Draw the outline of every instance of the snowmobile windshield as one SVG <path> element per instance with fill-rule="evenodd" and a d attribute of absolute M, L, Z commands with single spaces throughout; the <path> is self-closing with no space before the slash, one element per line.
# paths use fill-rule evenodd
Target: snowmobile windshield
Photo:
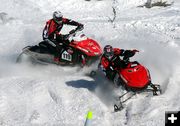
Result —
<path fill-rule="evenodd" d="M 82 41 L 87 39 L 87 37 L 81 30 L 80 32 L 76 32 L 73 36 L 70 37 L 70 41 L 71 40 L 78 41 L 76 42 Z"/>

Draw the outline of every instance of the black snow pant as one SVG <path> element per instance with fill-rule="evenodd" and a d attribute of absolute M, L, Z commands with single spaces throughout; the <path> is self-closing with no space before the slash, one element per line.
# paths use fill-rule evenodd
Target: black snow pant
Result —
<path fill-rule="evenodd" d="M 62 38 L 58 38 L 55 40 L 49 40 L 49 39 L 42 41 L 44 42 L 39 43 L 40 46 L 44 46 L 45 45 L 50 51 L 51 52 L 54 54 L 54 57 L 59 58 L 60 58 L 62 51 L 68 47 L 69 43 L 69 41 L 67 40 L 63 40 Z"/>

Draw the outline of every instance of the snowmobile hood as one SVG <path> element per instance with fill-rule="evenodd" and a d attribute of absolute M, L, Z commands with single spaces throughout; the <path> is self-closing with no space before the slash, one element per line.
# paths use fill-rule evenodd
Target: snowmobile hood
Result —
<path fill-rule="evenodd" d="M 128 86 L 132 88 L 140 88 L 138 89 L 146 87 L 151 80 L 150 81 L 150 76 L 148 70 L 143 66 L 139 64 L 139 63 L 135 65 L 135 64 L 132 63 L 127 66 L 130 66 L 120 71 L 120 75 L 123 80 L 124 80 L 127 85 Z"/>
<path fill-rule="evenodd" d="M 98 56 L 102 55 L 102 50 L 100 46 L 97 42 L 92 39 L 87 38 L 86 40 L 78 41 L 71 42 L 73 43 L 71 45 L 80 50 L 84 52 L 86 55 L 91 56 Z"/>

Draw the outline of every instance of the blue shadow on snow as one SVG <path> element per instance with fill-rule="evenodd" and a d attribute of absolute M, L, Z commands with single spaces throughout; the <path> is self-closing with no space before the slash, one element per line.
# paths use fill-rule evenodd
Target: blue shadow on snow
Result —
<path fill-rule="evenodd" d="M 90 91 L 94 91 L 97 86 L 98 85 L 94 82 L 96 81 L 89 81 L 81 79 L 82 80 L 70 81 L 66 82 L 67 85 L 70 86 L 77 88 L 86 88 Z"/>

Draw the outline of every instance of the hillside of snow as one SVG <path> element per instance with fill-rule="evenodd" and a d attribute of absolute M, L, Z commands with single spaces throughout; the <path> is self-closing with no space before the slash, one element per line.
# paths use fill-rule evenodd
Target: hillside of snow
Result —
<path fill-rule="evenodd" d="M 148 0 L 91 0 L 89 1 L 81 0 L 0 0 L 0 91 L 0 125 L 5 126 L 17 125 L 18 126 L 34 126 L 38 125 L 43 126 L 52 126 L 56 125 L 61 126 L 80 126 L 84 125 L 86 113 L 90 110 L 93 112 L 92 126 L 164 126 L 165 118 L 165 111 L 173 111 L 180 110 L 180 97 L 179 93 L 180 89 L 180 25 L 180 0 L 175 0 L 171 6 L 165 7 L 154 7 L 150 9 L 143 7 L 136 7 L 144 4 Z M 135 55 L 132 59 L 138 61 L 147 67 L 150 71 L 153 83 L 161 84 L 163 94 L 156 97 L 143 97 L 143 95 L 139 95 L 128 101 L 127 105 L 121 112 L 113 113 L 113 103 L 111 93 L 114 91 L 109 91 L 110 95 L 106 97 L 105 92 L 100 92 L 98 86 L 102 83 L 84 75 L 86 69 L 82 71 L 77 68 L 64 67 L 53 65 L 35 65 L 28 62 L 17 64 L 16 59 L 21 52 L 23 47 L 30 45 L 34 45 L 41 41 L 42 30 L 46 21 L 52 17 L 52 12 L 59 9 L 63 13 L 64 17 L 70 18 L 83 23 L 85 27 L 84 32 L 86 35 L 98 41 L 103 47 L 107 44 L 124 49 L 138 49 L 140 52 Z M 115 13 L 113 11 L 114 7 Z"/>

